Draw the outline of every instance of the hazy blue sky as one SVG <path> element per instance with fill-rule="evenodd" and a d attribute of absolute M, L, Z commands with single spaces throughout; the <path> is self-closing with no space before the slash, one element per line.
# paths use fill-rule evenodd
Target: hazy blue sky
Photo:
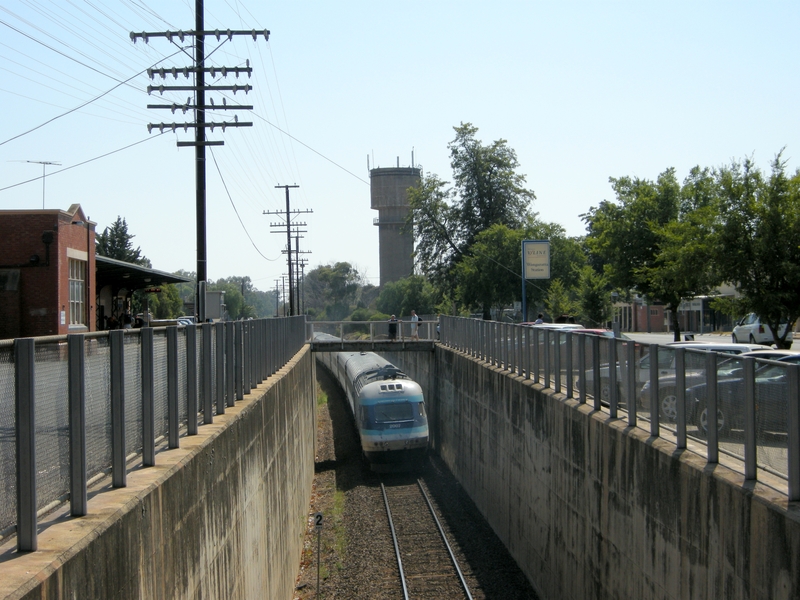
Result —
<path fill-rule="evenodd" d="M 798 96 L 800 3 L 794 1 L 590 2 L 418 2 L 275 2 L 264 0 L 206 0 L 206 29 L 270 29 L 270 42 L 241 38 L 221 46 L 209 59 L 218 66 L 253 65 L 253 93 L 227 97 L 256 108 L 239 116 L 255 126 L 208 134 L 226 144 L 208 152 L 208 277 L 249 275 L 259 289 L 270 289 L 286 270 L 285 231 L 269 227 L 281 219 L 261 213 L 285 208 L 283 183 L 301 186 L 292 192 L 292 208 L 313 210 L 296 219 L 307 224 L 301 246 L 310 267 L 346 260 L 378 283 L 378 234 L 370 204 L 367 166 L 410 166 L 412 154 L 424 171 L 451 180 L 448 145 L 459 122 L 473 122 L 485 144 L 502 137 L 515 150 L 541 219 L 561 224 L 570 236 L 584 234 L 580 215 L 612 194 L 607 178 L 628 175 L 650 178 L 673 166 L 682 180 L 693 165 L 714 167 L 751 155 L 764 170 L 783 146 L 790 170 L 799 167 Z M 147 66 L 189 66 L 190 58 L 163 38 L 132 44 L 128 32 L 194 29 L 194 2 L 139 0 L 4 0 L 0 6 L 0 89 L 3 110 L 0 151 L 0 209 L 42 208 L 42 179 L 16 186 L 43 173 L 39 160 L 63 163 L 46 169 L 45 206 L 64 209 L 77 201 L 101 230 L 123 215 L 137 244 L 158 270 L 196 269 L 194 150 L 176 147 L 176 140 L 193 140 L 193 133 L 147 134 L 147 122 L 192 120 L 145 107 L 163 100 L 147 94 Z M 55 172 L 137 143 L 143 143 L 60 173 Z M 164 100 L 185 102 L 188 92 L 164 96 Z M 233 118 L 220 111 L 215 120 Z M 207 55 L 217 46 L 208 39 Z"/>

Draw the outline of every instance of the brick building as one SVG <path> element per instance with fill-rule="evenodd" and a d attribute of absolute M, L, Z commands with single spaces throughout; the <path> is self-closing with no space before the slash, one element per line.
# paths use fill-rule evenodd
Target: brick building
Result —
<path fill-rule="evenodd" d="M 53 335 L 94 331 L 95 223 L 89 221 L 79 204 L 73 204 L 67 211 L 55 209 L 35 210 L 0 210 L 0 339 Z"/>

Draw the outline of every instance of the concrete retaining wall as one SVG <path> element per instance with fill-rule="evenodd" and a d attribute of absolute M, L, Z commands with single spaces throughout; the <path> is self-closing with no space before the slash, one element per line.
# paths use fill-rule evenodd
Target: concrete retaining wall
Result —
<path fill-rule="evenodd" d="M 741 475 L 723 466 L 708 466 L 702 456 L 689 451 L 680 452 L 666 439 L 652 438 L 643 428 L 628 428 L 626 423 L 535 385 L 440 346 L 433 355 L 413 353 L 395 354 L 389 358 L 424 386 L 429 407 L 434 445 L 543 598 L 598 599 L 787 599 L 800 597 L 800 508 L 770 487 L 745 481 Z"/>
<path fill-rule="evenodd" d="M 0 598 L 76 598 L 133 599 L 197 598 L 214 599 L 292 598 L 298 568 L 313 477 L 316 428 L 315 405 L 315 363 L 307 346 L 284 368 L 215 420 L 214 424 L 200 426 L 198 435 L 181 438 L 181 448 L 157 453 L 155 467 L 129 471 L 127 488 L 101 490 L 90 495 L 88 517 L 70 518 L 58 513 L 50 517 L 39 535 L 39 551 L 19 555 L 7 549 L 0 551 Z"/>

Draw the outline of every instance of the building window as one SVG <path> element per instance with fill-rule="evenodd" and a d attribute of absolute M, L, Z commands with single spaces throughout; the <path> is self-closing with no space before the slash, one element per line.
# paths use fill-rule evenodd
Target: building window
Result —
<path fill-rule="evenodd" d="M 86 325 L 85 311 L 86 271 L 86 261 L 70 258 L 69 261 L 69 325 Z"/>

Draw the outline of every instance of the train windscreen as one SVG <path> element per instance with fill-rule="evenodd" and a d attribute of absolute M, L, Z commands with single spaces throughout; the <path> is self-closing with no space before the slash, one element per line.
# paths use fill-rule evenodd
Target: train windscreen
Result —
<path fill-rule="evenodd" d="M 376 422 L 381 423 L 401 421 L 414 420 L 413 405 L 407 401 L 402 403 L 384 404 L 375 405 L 375 416 Z"/>

